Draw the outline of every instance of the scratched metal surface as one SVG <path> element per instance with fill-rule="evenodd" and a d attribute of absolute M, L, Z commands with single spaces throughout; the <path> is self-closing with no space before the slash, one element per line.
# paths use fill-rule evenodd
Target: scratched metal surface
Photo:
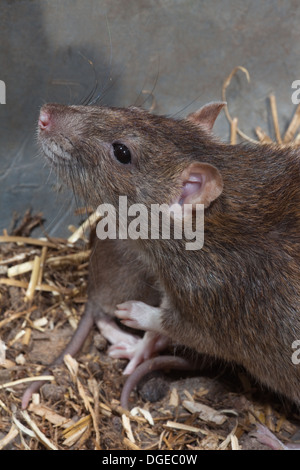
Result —
<path fill-rule="evenodd" d="M 76 223 L 70 193 L 58 193 L 53 191 L 56 181 L 37 154 L 35 130 L 39 107 L 45 102 L 79 103 L 92 89 L 95 82 L 94 73 L 87 59 L 94 61 L 104 104 L 123 106 L 137 104 L 149 107 L 152 102 L 140 91 L 153 89 L 156 105 L 154 112 L 182 116 L 211 100 L 220 99 L 223 80 L 237 64 L 247 68 L 252 77 L 249 85 L 241 74 L 234 81 L 228 93 L 231 114 L 238 115 L 241 128 L 253 136 L 254 126 L 259 125 L 272 134 L 267 98 L 270 92 L 276 93 L 281 129 L 285 129 L 294 109 L 291 99 L 291 82 L 300 78 L 300 3 L 296 0 L 247 0 L 243 1 L 231 0 L 129 0 L 71 0 L 44 2 L 36 0 L 2 0 L 0 6 L 0 79 L 6 82 L 6 104 L 0 106 L 0 230 L 9 226 L 14 210 L 21 216 L 28 207 L 43 212 L 46 219 L 46 228 L 50 234 L 65 235 L 68 222 Z M 227 139 L 230 130 L 224 115 L 218 119 L 215 131 L 222 138 Z"/>

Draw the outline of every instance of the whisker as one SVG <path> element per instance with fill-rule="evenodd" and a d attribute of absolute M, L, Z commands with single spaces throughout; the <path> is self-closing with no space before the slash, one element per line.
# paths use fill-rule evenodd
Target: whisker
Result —
<path fill-rule="evenodd" d="M 124 72 L 125 67 L 124 66 L 122 70 L 114 79 L 110 78 L 107 81 L 108 85 L 106 85 L 106 89 L 104 86 L 103 88 L 99 93 L 88 105 L 91 106 L 95 104 L 99 101 L 99 102 L 103 101 L 104 98 L 107 92 L 114 86 L 116 82 Z"/>
<path fill-rule="evenodd" d="M 80 52 L 79 53 L 84 59 L 88 61 L 89 65 L 92 67 L 94 74 L 94 85 L 92 91 L 82 100 L 81 100 L 79 104 L 82 105 L 87 105 L 94 95 L 97 89 L 99 84 L 98 80 L 97 75 L 93 61 L 89 59 Z"/>
<path fill-rule="evenodd" d="M 105 15 L 107 31 L 108 31 L 109 42 L 110 54 L 109 62 L 109 66 L 108 70 L 109 70 L 108 76 L 105 81 L 101 91 L 96 98 L 88 103 L 88 105 L 92 105 L 96 103 L 99 99 L 102 93 L 102 95 L 105 93 L 107 85 L 111 79 L 112 58 L 112 43 L 111 32 L 108 20 L 107 15 Z"/>
<path fill-rule="evenodd" d="M 57 228 L 61 226 L 63 220 L 66 219 L 73 210 L 72 204 L 73 198 L 73 196 L 70 196 L 69 199 L 64 199 L 63 203 L 60 205 L 56 215 L 55 216 L 48 224 L 49 225 L 45 226 L 45 231 L 51 235 L 51 234 L 56 232 Z M 63 217 L 60 216 L 63 214 Z"/>
<path fill-rule="evenodd" d="M 147 77 L 145 77 L 144 82 L 142 88 L 137 97 L 135 101 L 134 102 L 133 106 L 138 106 L 138 104 L 137 104 L 139 100 L 143 93 L 143 91 L 145 88 L 146 83 L 147 81 Z"/>
<path fill-rule="evenodd" d="M 103 96 L 106 91 L 107 84 L 111 81 L 111 77 L 112 57 L 112 42 L 111 33 L 108 21 L 107 15 L 105 15 L 108 34 L 109 40 L 110 55 L 109 62 L 108 75 L 100 92 L 94 99 L 92 99 L 95 92 L 96 92 L 96 88 L 94 88 L 93 92 L 86 104 L 89 106 L 96 104 L 101 98 L 99 97 Z M 97 84 L 97 89 L 98 87 L 98 82 Z"/>
<path fill-rule="evenodd" d="M 199 95 L 184 107 L 175 113 L 171 115 L 170 115 L 167 117 L 173 118 L 184 111 L 190 106 L 201 98 L 201 95 Z"/>
<path fill-rule="evenodd" d="M 148 95 L 141 105 L 142 108 L 150 96 L 153 96 L 154 91 L 158 82 L 159 74 L 159 72 L 160 62 L 158 62 L 157 74 L 156 75 L 154 84 L 151 90 L 148 94 Z M 143 91 L 140 92 L 143 93 Z"/>

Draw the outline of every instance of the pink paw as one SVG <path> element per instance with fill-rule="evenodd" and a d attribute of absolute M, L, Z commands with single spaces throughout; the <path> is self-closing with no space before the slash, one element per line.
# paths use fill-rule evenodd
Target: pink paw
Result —
<path fill-rule="evenodd" d="M 135 345 L 131 344 L 127 344 L 123 342 L 112 346 L 109 349 L 109 356 L 116 358 L 126 358 L 130 360 L 123 372 L 123 374 L 128 375 L 132 373 L 138 365 L 155 355 L 158 352 L 166 348 L 169 342 L 168 338 L 156 333 L 150 332 L 146 332 L 143 338 L 138 340 Z"/>
<path fill-rule="evenodd" d="M 165 349 L 169 342 L 168 338 L 160 333 L 162 331 L 160 319 L 161 319 L 161 309 L 153 307 L 139 301 L 128 301 L 118 305 L 115 314 L 121 321 L 125 325 L 135 329 L 145 330 L 144 338 L 141 338 L 130 333 L 122 331 L 112 319 L 106 316 L 98 320 L 97 324 L 101 332 L 104 336 L 112 345 L 109 349 L 108 354 L 114 358 L 125 358 L 130 360 L 123 374 L 131 374 L 139 364 L 155 355 L 157 353 Z"/>
<path fill-rule="evenodd" d="M 117 305 L 117 309 L 115 312 L 116 317 L 120 319 L 123 324 L 129 327 L 146 331 L 149 330 L 154 330 L 153 325 L 155 326 L 156 322 L 153 322 L 159 314 L 160 309 L 148 305 L 142 302 L 138 301 L 128 301 L 121 304 Z"/>
<path fill-rule="evenodd" d="M 269 447 L 274 450 L 300 450 L 300 448 L 299 444 L 291 443 L 289 443 L 285 444 L 278 439 L 266 426 L 259 424 L 257 424 L 257 429 L 256 431 L 251 433 L 252 435 L 256 437 L 259 442 Z"/>
<path fill-rule="evenodd" d="M 142 341 L 142 339 L 140 339 L 135 342 L 129 342 L 127 343 L 123 341 L 119 343 L 111 345 L 108 349 L 108 353 L 110 357 L 118 359 L 124 358 L 128 359 L 132 359 L 138 347 L 138 343 Z"/>

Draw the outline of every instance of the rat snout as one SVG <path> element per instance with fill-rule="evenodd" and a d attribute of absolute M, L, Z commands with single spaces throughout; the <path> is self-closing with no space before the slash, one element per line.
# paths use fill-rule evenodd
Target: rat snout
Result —
<path fill-rule="evenodd" d="M 58 164 L 62 162 L 71 161 L 73 147 L 71 143 L 71 139 L 64 136 L 63 131 L 65 134 L 68 127 L 69 118 L 66 106 L 55 104 L 46 104 L 41 108 L 38 123 L 38 140 L 46 157 L 56 164 Z"/>
<path fill-rule="evenodd" d="M 68 122 L 70 118 L 70 107 L 54 103 L 48 103 L 41 108 L 39 117 L 38 122 L 38 129 L 44 133 L 57 130 L 65 129 Z"/>
<path fill-rule="evenodd" d="M 60 116 L 60 109 L 59 105 L 53 104 L 46 104 L 41 108 L 39 117 L 38 122 L 38 129 L 46 138 L 46 136 L 50 131 L 54 131 L 56 129 L 59 124 L 61 119 Z"/>
<path fill-rule="evenodd" d="M 49 112 L 41 110 L 38 122 L 38 125 L 41 130 L 45 130 L 45 129 L 49 128 L 51 121 Z"/>

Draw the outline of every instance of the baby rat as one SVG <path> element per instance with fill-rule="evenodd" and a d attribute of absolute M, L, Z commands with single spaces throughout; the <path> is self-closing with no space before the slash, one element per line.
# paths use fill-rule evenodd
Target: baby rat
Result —
<path fill-rule="evenodd" d="M 133 298 L 118 305 L 114 313 L 126 325 L 169 338 L 174 342 L 208 355 L 243 365 L 258 381 L 299 404 L 300 400 L 300 368 L 292 362 L 292 343 L 300 337 L 300 258 L 300 175 L 299 154 L 296 148 L 267 145 L 230 145 L 218 142 L 209 131 L 223 104 L 218 103 L 209 105 L 185 119 L 175 119 L 154 115 L 134 107 L 125 109 L 98 107 L 68 106 L 49 104 L 42 107 L 39 137 L 44 151 L 63 180 L 74 186 L 83 197 L 96 207 L 102 203 L 110 203 L 118 211 L 120 195 L 126 195 L 129 206 L 139 203 L 150 209 L 152 203 L 190 208 L 182 213 L 182 222 L 194 222 L 197 212 L 197 204 L 205 205 L 204 244 L 200 250 L 186 250 L 186 237 L 166 239 L 142 238 L 130 241 L 128 248 L 132 256 L 137 256 L 159 282 L 163 297 L 159 306 L 151 305 Z"/>

